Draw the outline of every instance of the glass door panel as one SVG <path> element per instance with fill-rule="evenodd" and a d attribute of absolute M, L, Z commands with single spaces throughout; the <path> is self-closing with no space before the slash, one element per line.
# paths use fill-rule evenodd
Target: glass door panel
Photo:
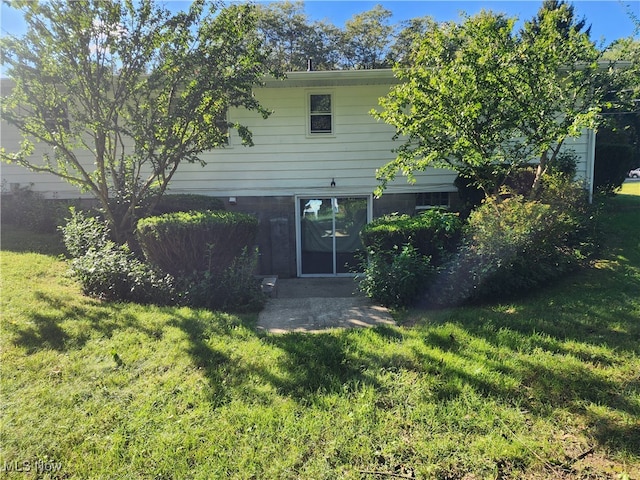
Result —
<path fill-rule="evenodd" d="M 361 229 L 368 221 L 368 197 L 346 197 L 312 198 L 299 198 L 300 244 L 300 271 L 302 275 L 326 275 L 349 274 L 354 273 L 359 263 L 358 254 L 362 247 L 359 235 Z"/>
<path fill-rule="evenodd" d="M 335 247 L 336 263 L 336 273 L 355 273 L 360 262 L 358 257 L 362 247 L 359 233 L 362 228 L 367 222 L 367 198 L 334 198 L 335 204 L 335 233 L 336 243 Z"/>

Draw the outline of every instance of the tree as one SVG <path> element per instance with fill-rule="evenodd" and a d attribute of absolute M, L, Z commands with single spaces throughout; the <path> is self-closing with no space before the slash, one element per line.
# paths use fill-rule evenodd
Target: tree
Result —
<path fill-rule="evenodd" d="M 339 56 L 337 52 L 340 30 L 326 22 L 310 22 L 304 11 L 304 5 L 302 1 L 292 2 L 287 1 L 270 3 L 265 5 L 258 5 L 258 30 L 264 41 L 270 50 L 269 60 L 278 68 L 284 71 L 295 71 L 306 70 L 308 60 L 312 60 L 316 69 L 325 70 L 335 69 Z"/>
<path fill-rule="evenodd" d="M 532 191 L 536 196 L 543 175 L 552 167 L 566 139 L 580 135 L 583 128 L 595 128 L 598 123 L 603 97 L 606 91 L 602 78 L 607 76 L 608 72 L 600 74 L 598 62 L 601 54 L 589 37 L 590 27 L 583 31 L 585 20 L 575 21 L 573 7 L 562 0 L 545 0 L 537 16 L 525 25 L 521 32 L 520 64 L 524 69 L 521 84 L 527 93 L 523 111 L 526 122 L 522 131 L 529 144 L 535 149 L 539 159 Z"/>
<path fill-rule="evenodd" d="M 401 22 L 399 26 L 399 32 L 395 35 L 395 39 L 389 50 L 388 55 L 387 62 L 390 66 L 396 63 L 408 64 L 411 58 L 410 55 L 415 43 L 419 41 L 430 29 L 437 28 L 437 24 L 433 18 L 427 16 L 414 18 Z"/>
<path fill-rule="evenodd" d="M 426 31 L 413 53 L 409 65 L 396 67 L 396 75 L 403 81 L 381 100 L 382 111 L 372 114 L 397 128 L 397 138 L 405 136 L 405 142 L 397 150 L 397 158 L 377 171 L 381 183 L 378 193 L 400 172 L 412 180 L 414 171 L 423 170 L 428 166 L 449 168 L 477 179 L 487 195 L 496 193 L 505 177 L 514 169 L 532 163 L 538 164 L 532 191 L 535 196 L 542 177 L 555 162 L 565 139 L 580 134 L 583 128 L 595 126 L 602 92 L 596 81 L 598 51 L 580 25 L 566 24 L 572 13 L 565 4 L 555 2 L 558 8 L 550 10 L 543 6 L 534 22 L 527 22 L 521 31 L 514 32 L 515 19 L 487 12 L 468 18 L 460 25 L 445 23 Z"/>
<path fill-rule="evenodd" d="M 16 86 L 2 100 L 2 119 L 18 128 L 24 138 L 18 152 L 1 151 L 1 161 L 19 164 L 34 171 L 53 174 L 94 195 L 98 200 L 119 241 L 127 240 L 142 209 L 153 208 L 182 162 L 201 162 L 199 154 L 226 144 L 230 128 L 236 128 L 245 144 L 251 145 L 251 134 L 245 126 L 226 120 L 226 113 L 231 106 L 255 110 L 265 117 L 270 113 L 252 96 L 252 89 L 266 73 L 265 55 L 258 41 L 247 34 L 255 29 L 255 10 L 246 4 L 220 9 L 215 4 L 206 9 L 203 0 L 196 1 L 184 12 L 172 13 L 149 0 L 114 2 L 103 0 L 54 1 L 39 3 L 26 0 L 11 4 L 23 10 L 27 31 L 24 37 L 6 37 L 2 39 L 3 63 Z M 42 156 L 34 155 L 36 142 L 48 149 Z"/>
<path fill-rule="evenodd" d="M 603 58 L 615 64 L 623 62 L 624 68 L 613 70 L 607 80 L 607 93 L 605 97 L 605 107 L 602 114 L 605 119 L 605 125 L 598 131 L 598 142 L 609 143 L 622 143 L 630 146 L 633 152 L 632 166 L 640 165 L 640 40 L 629 37 L 614 41 L 603 53 Z M 601 166 L 602 170 L 607 166 Z"/>
<path fill-rule="evenodd" d="M 386 62 L 390 43 L 394 28 L 388 22 L 393 13 L 380 5 L 376 5 L 373 9 L 354 16 L 345 23 L 342 45 L 343 68 L 352 69 L 373 69 L 389 67 Z"/>

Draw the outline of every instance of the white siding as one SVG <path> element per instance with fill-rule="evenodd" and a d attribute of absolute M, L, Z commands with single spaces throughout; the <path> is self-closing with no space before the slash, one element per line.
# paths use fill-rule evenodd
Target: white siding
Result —
<path fill-rule="evenodd" d="M 340 193 L 371 193 L 377 185 L 375 170 L 395 158 L 392 150 L 401 143 L 392 140 L 395 129 L 372 118 L 369 112 L 377 106 L 378 98 L 388 93 L 388 85 L 362 85 L 358 86 L 335 86 L 324 88 L 315 87 L 310 89 L 303 87 L 263 89 L 256 93 L 262 104 L 275 111 L 269 119 L 263 120 L 247 112 L 235 111 L 230 113 L 230 118 L 247 124 L 253 133 L 254 147 L 241 147 L 237 138 L 232 138 L 231 147 L 203 155 L 208 166 L 184 165 L 174 179 L 171 186 L 173 192 L 189 191 L 219 196 L 272 196 L 319 193 L 333 191 Z M 334 135 L 307 135 L 307 99 L 310 92 L 331 93 L 334 111 Z M 390 193 L 431 190 L 450 191 L 455 174 L 450 171 L 431 169 L 420 176 L 417 185 L 407 185 L 404 179 L 400 179 L 388 188 Z M 334 178 L 336 183 L 335 189 L 329 186 Z"/>

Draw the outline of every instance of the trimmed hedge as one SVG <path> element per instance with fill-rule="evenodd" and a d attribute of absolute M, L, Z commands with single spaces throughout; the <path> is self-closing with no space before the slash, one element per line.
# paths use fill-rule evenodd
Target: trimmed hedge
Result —
<path fill-rule="evenodd" d="M 187 277 L 197 272 L 208 272 L 219 274 L 232 265 L 233 261 L 244 249 L 252 246 L 257 234 L 258 222 L 256 218 L 246 214 L 222 211 L 191 211 L 189 212 L 176 212 L 142 219 L 138 222 L 136 235 L 147 260 L 165 272 L 177 277 Z"/>
<path fill-rule="evenodd" d="M 160 199 L 150 216 L 156 216 L 170 213 L 196 211 L 220 211 L 225 210 L 224 202 L 220 198 L 203 195 L 189 194 L 165 194 Z"/>
<path fill-rule="evenodd" d="M 410 245 L 416 249 L 419 254 L 431 257 L 431 265 L 436 266 L 440 264 L 450 252 L 454 252 L 460 240 L 463 223 L 457 214 L 436 209 L 432 209 L 415 216 L 403 215 L 389 215 L 381 217 L 366 225 L 360 233 L 363 245 L 367 251 L 386 252 L 393 252 L 406 245 Z"/>

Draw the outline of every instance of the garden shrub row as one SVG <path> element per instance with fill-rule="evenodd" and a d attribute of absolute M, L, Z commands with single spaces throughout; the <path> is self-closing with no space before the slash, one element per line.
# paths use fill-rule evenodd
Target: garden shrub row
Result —
<path fill-rule="evenodd" d="M 480 206 L 474 209 L 464 223 L 452 213 L 436 211 L 414 217 L 384 217 L 365 227 L 362 236 L 368 255 L 359 286 L 365 294 L 388 306 L 400 308 L 419 301 L 432 306 L 445 306 L 503 298 L 538 287 L 580 266 L 597 250 L 599 242 L 593 207 L 588 204 L 586 193 L 582 186 L 570 181 L 564 173 L 558 172 L 546 177 L 538 200 L 530 200 L 520 195 L 486 198 Z"/>
<path fill-rule="evenodd" d="M 71 271 L 80 281 L 85 293 L 108 300 L 131 301 L 164 305 L 180 305 L 231 310 L 253 310 L 261 308 L 265 300 L 254 274 L 256 269 L 257 253 L 251 249 L 257 232 L 257 220 L 253 216 L 223 211 L 205 211 L 177 212 L 141 219 L 138 223 L 137 238 L 144 253 L 144 258 L 137 256 L 125 245 L 117 245 L 111 240 L 107 224 L 98 217 L 71 210 L 71 217 L 62 229 L 65 244 L 72 258 Z"/>
<path fill-rule="evenodd" d="M 27 187 L 24 188 L 19 188 L 11 192 L 3 192 L 0 199 L 1 209 L 2 207 L 1 220 L 3 224 L 14 225 L 36 233 L 55 233 L 60 226 L 64 224 L 64 220 L 69 208 L 75 202 L 63 200 L 50 200 L 46 199 L 40 194 Z"/>

